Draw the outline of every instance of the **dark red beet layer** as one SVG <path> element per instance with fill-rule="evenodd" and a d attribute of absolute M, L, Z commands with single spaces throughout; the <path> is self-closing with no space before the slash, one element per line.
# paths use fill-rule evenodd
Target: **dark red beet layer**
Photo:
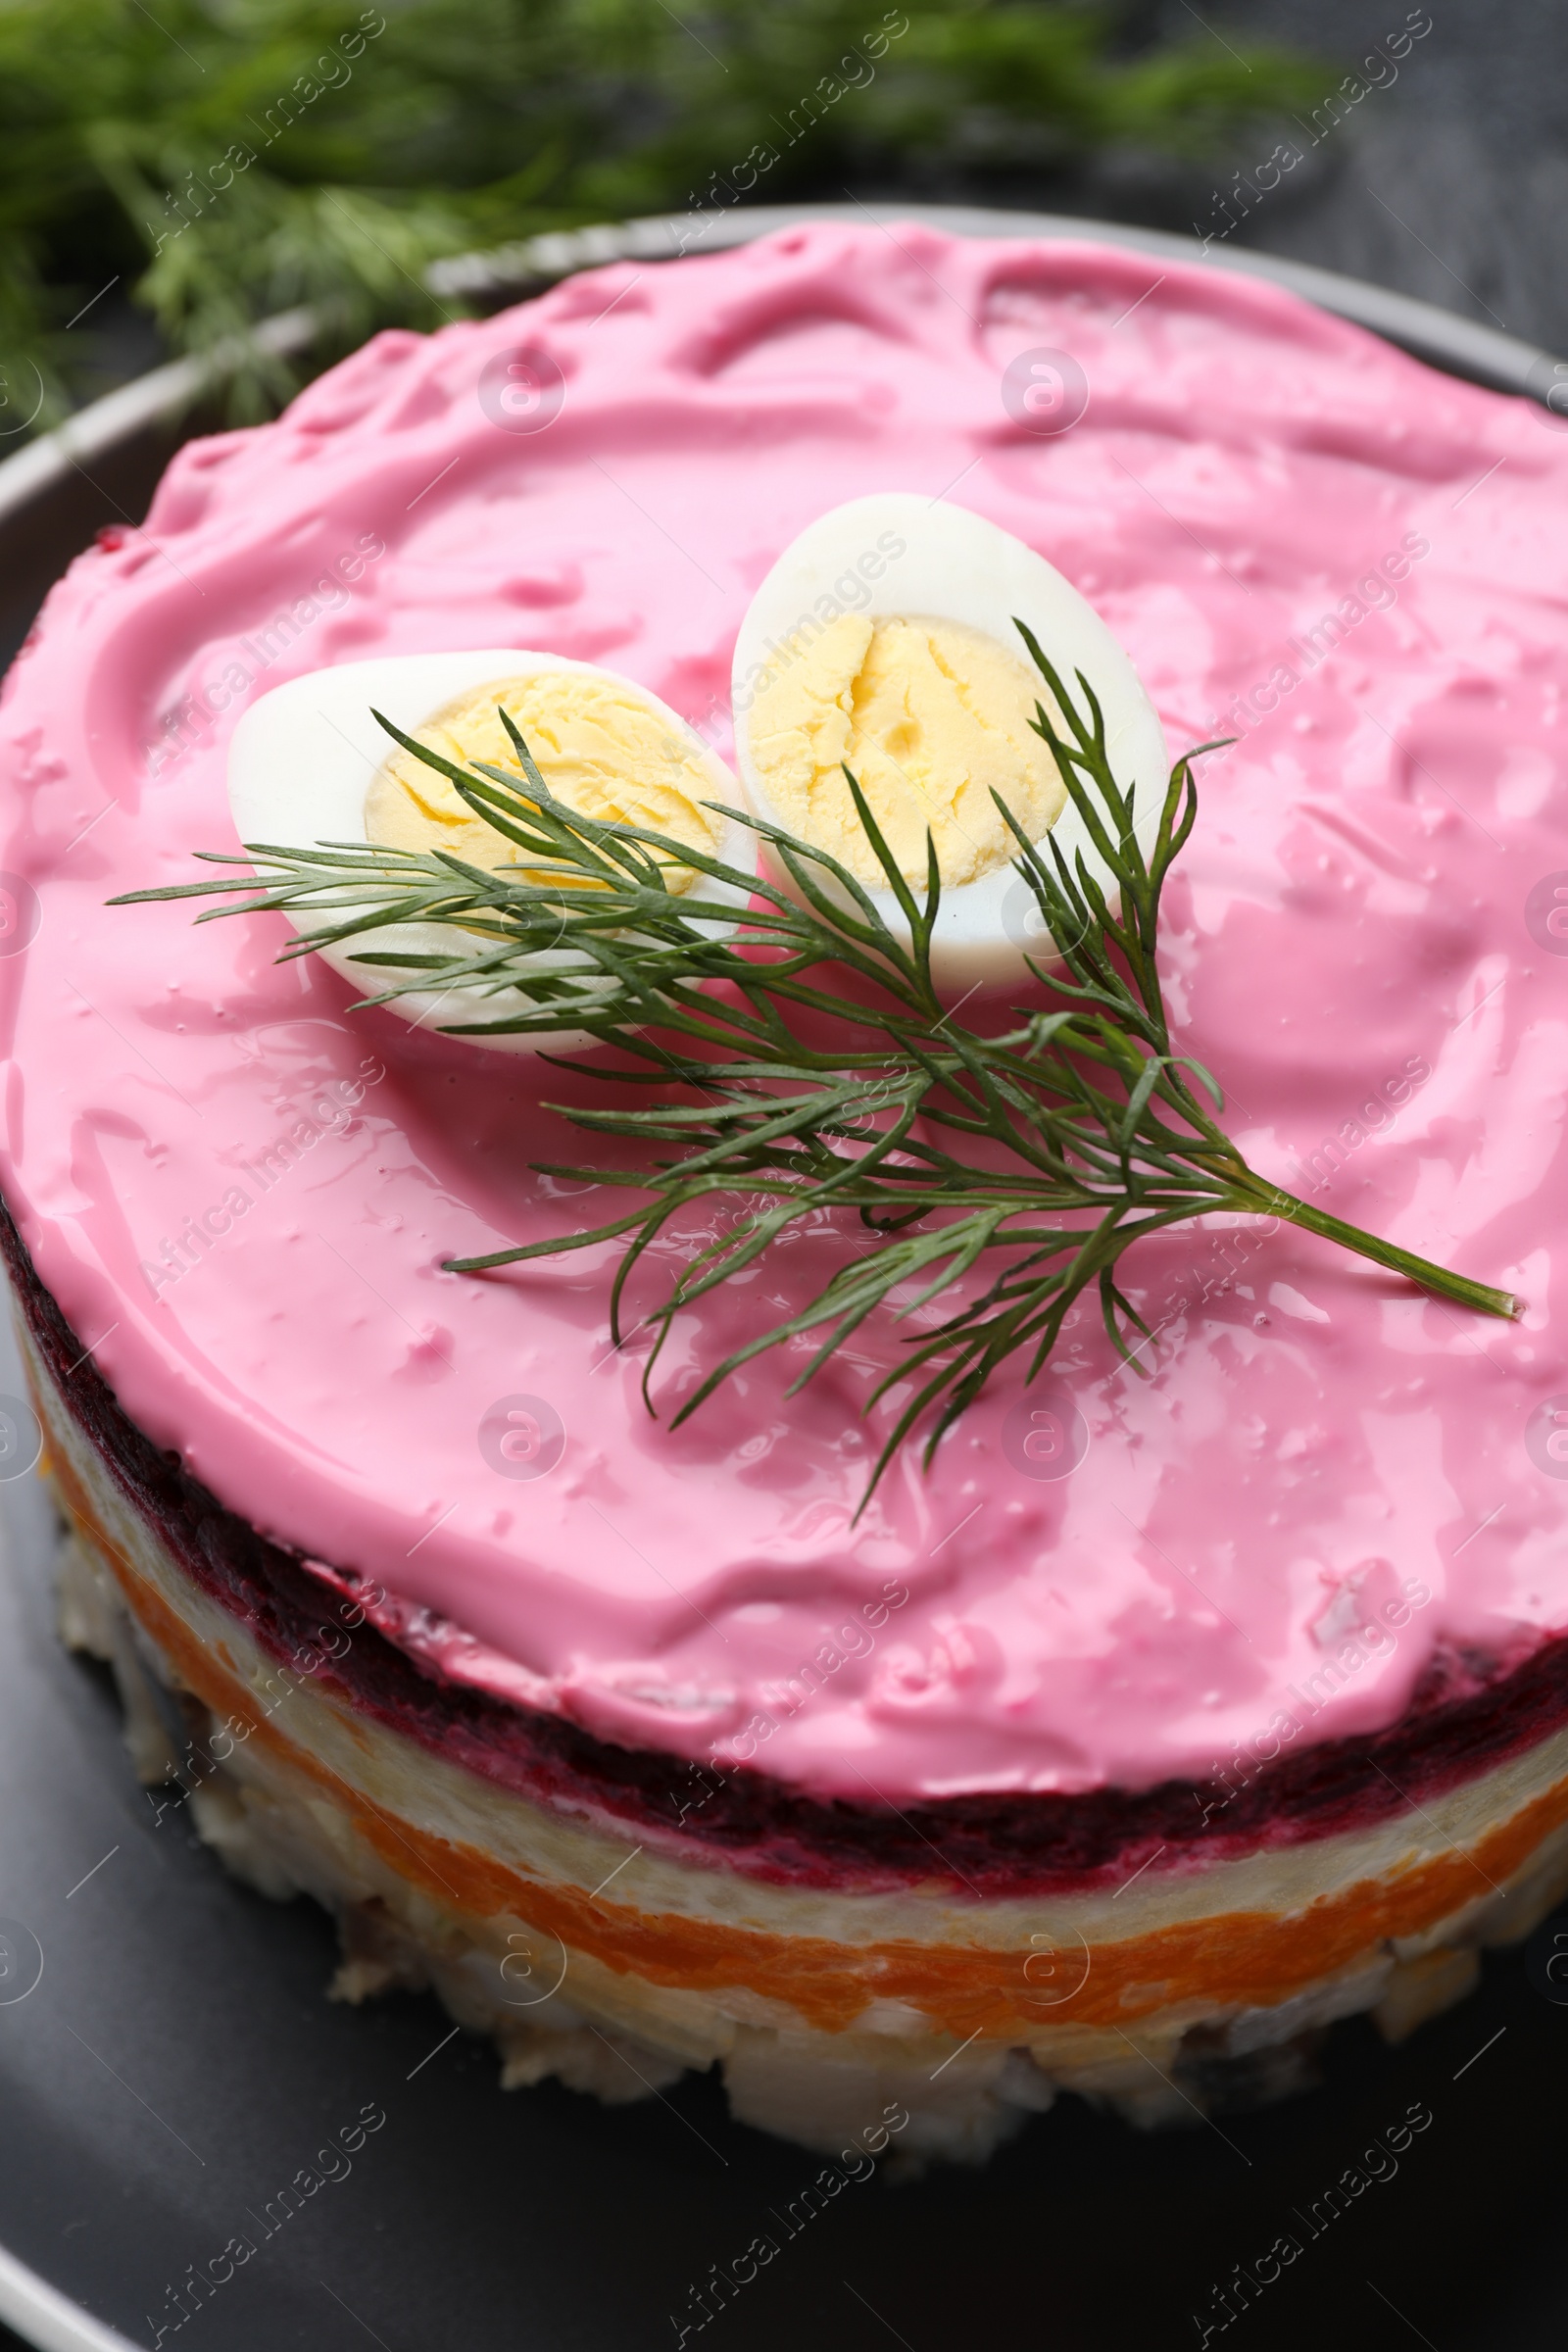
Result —
<path fill-rule="evenodd" d="M 746 1766 L 723 1772 L 656 1750 L 620 1748 L 567 1721 L 443 1680 L 366 1622 L 319 1679 L 375 1721 L 498 1785 L 564 1811 L 610 1813 L 636 1834 L 684 1838 L 689 1850 L 777 1884 L 864 1888 L 929 1884 L 946 1873 L 955 1888 L 1002 1898 L 1117 1885 L 1162 1846 L 1159 1868 L 1222 1858 L 1365 1827 L 1450 1788 L 1532 1745 L 1568 1720 L 1568 1638 L 1548 1640 L 1509 1670 L 1452 1654 L 1435 1659 L 1404 1717 L 1372 1739 L 1322 1743 L 1201 1785 L 1172 1781 L 1145 1790 L 1106 1788 L 1083 1794 L 976 1794 L 911 1806 L 906 1812 L 803 1795 Z M 129 1499 L 198 1586 L 234 1613 L 280 1664 L 321 1653 L 320 1629 L 333 1610 L 318 1577 L 229 1510 L 129 1421 L 38 1278 L 15 1225 L 0 1203 L 0 1243 L 32 1336 L 77 1420 Z M 377 1562 L 346 1571 L 373 1577 Z"/>

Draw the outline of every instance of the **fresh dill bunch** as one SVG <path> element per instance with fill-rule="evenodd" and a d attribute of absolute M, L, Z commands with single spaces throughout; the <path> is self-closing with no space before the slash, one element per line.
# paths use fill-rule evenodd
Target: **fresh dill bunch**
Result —
<path fill-rule="evenodd" d="M 387 323 L 437 324 L 462 305 L 430 292 L 430 266 L 455 254 L 628 214 L 825 196 L 854 186 L 1019 197 L 1020 180 L 1107 146 L 1212 155 L 1320 94 L 1325 72 L 1264 45 L 1238 54 L 1204 39 L 1126 44 L 1131 7 L 1087 8 L 1072 0 L 926 0 L 910 11 L 869 9 L 859 0 L 708 0 L 697 16 L 647 0 L 5 0 L 0 27 L 0 435 L 33 413 L 46 425 L 91 385 L 103 321 L 131 290 L 174 350 L 207 355 L 271 313 L 309 303 L 319 324 L 315 364 Z M 259 415 L 293 388 L 294 371 L 253 343 L 229 381 L 236 415 Z"/>
<path fill-rule="evenodd" d="M 1074 696 L 1023 623 L 1017 624 L 1067 731 L 1037 703 L 1035 720 L 1114 890 L 1103 890 L 1080 850 L 1070 864 L 1053 836 L 1045 858 L 997 799 L 1060 967 L 1029 966 L 1044 996 L 987 1033 L 943 1005 L 929 958 L 943 886 L 930 835 L 923 893 L 905 879 L 853 774 L 845 770 L 856 812 L 903 918 L 896 929 L 843 862 L 773 825 L 727 809 L 770 845 L 789 887 L 752 876 L 688 844 L 636 825 L 591 819 L 556 800 L 504 709 L 517 768 L 463 767 L 379 721 L 519 853 L 515 870 L 487 871 L 449 855 L 354 844 L 199 855 L 254 873 L 132 893 L 117 905 L 224 892 L 236 901 L 197 919 L 274 909 L 298 925 L 285 957 L 347 944 L 356 962 L 400 974 L 371 1004 L 416 991 L 469 999 L 473 1018 L 440 1024 L 455 1035 L 584 1033 L 625 1056 L 618 1067 L 560 1063 L 609 1087 L 658 1088 L 652 1104 L 552 1105 L 580 1129 L 642 1146 L 635 1167 L 535 1162 L 541 1172 L 638 1197 L 599 1226 L 449 1263 L 472 1273 L 624 1240 L 609 1301 L 617 1346 L 626 1282 L 669 1224 L 717 1196 L 744 1198 L 741 1216 L 694 1256 L 641 1322 L 657 1334 L 642 1379 L 645 1397 L 675 1315 L 760 1259 L 802 1220 L 855 1211 L 867 1243 L 796 1313 L 714 1364 L 673 1418 L 677 1427 L 733 1372 L 772 1348 L 819 1334 L 793 1396 L 878 1308 L 904 1321 L 942 1300 L 945 1308 L 869 1393 L 867 1409 L 901 1381 L 913 1384 L 876 1459 L 861 1508 L 915 1423 L 928 1418 L 924 1459 L 1003 1362 L 1022 1352 L 1026 1383 L 1040 1373 L 1078 1298 L 1093 1292 L 1111 1342 L 1133 1365 L 1152 1333 L 1117 1279 L 1123 1253 L 1148 1235 L 1213 1212 L 1273 1215 L 1333 1241 L 1460 1305 L 1506 1317 L 1519 1311 L 1512 1296 L 1433 1264 L 1287 1193 L 1251 1169 L 1217 1120 L 1224 1102 L 1212 1074 L 1174 1047 L 1155 962 L 1160 893 L 1198 816 L 1192 752 L 1174 765 L 1159 808 L 1141 814 L 1110 769 L 1101 706 L 1081 671 Z M 414 921 L 459 931 L 450 956 L 373 945 L 375 933 Z M 695 874 L 740 895 L 739 909 L 679 886 Z"/>

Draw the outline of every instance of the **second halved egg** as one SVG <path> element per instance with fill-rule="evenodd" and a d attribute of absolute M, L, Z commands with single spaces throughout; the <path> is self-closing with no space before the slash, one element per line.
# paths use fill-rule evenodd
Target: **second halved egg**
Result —
<path fill-rule="evenodd" d="M 944 884 L 932 954 L 933 975 L 945 990 L 1005 984 L 1052 948 L 1013 862 L 1018 847 L 995 802 L 999 795 L 1035 845 L 1054 835 L 1070 859 L 1081 850 L 1107 892 L 1114 882 L 1067 797 L 1053 753 L 1030 723 L 1040 703 L 1061 733 L 1064 725 L 1014 623 L 1025 621 L 1071 691 L 1082 670 L 1102 707 L 1110 764 L 1119 784 L 1139 786 L 1139 816 L 1155 820 L 1166 781 L 1166 751 L 1159 721 L 1131 661 L 1099 614 L 1059 572 L 1017 539 L 971 512 L 913 494 L 885 493 L 854 501 L 819 517 L 783 552 L 755 596 L 736 642 L 733 687 L 736 756 L 750 812 L 833 855 L 872 896 L 885 922 L 902 936 L 907 928 L 855 809 L 843 769 L 852 769 L 902 874 L 920 895 L 926 879 L 928 831 Z M 785 872 L 764 848 L 766 869 L 780 881 Z"/>

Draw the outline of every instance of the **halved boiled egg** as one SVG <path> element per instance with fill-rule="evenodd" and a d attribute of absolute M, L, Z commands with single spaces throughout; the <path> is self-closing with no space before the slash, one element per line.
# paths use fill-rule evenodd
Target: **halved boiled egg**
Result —
<path fill-rule="evenodd" d="M 378 710 L 405 733 L 461 766 L 479 760 L 515 772 L 516 760 L 498 713 L 505 707 L 555 797 L 588 816 L 645 825 L 751 874 L 756 864 L 755 836 L 703 804 L 737 804 L 735 777 L 687 723 L 648 689 L 609 669 L 552 655 L 502 649 L 384 658 L 318 670 L 283 684 L 247 710 L 234 730 L 227 768 L 230 806 L 241 842 L 298 849 L 347 842 L 451 852 L 473 865 L 523 872 L 519 849 L 472 813 L 447 779 L 394 743 L 371 713 Z M 446 925 L 406 923 L 321 949 L 321 956 L 369 995 L 394 975 L 352 960 L 357 949 L 450 956 L 460 952 L 463 934 Z M 396 999 L 392 1008 L 418 1025 L 504 1019 L 528 1009 L 522 992 L 512 988 L 489 996 L 415 991 Z M 564 1028 L 536 1035 L 491 1034 L 468 1042 L 512 1053 L 573 1050 L 590 1041 L 588 1032 Z M 683 896 L 743 909 L 749 894 L 677 867 L 666 878 Z M 563 949 L 529 958 L 540 972 L 581 969 L 581 958 Z"/>
<path fill-rule="evenodd" d="M 1100 615 L 1058 571 L 1019 540 L 974 513 L 915 494 L 886 492 L 853 501 L 818 517 L 783 552 L 754 597 L 736 643 L 733 675 L 736 758 L 750 812 L 833 855 L 867 890 L 888 927 L 906 940 L 908 931 L 853 806 L 843 769 L 852 769 L 905 878 L 923 895 L 929 827 L 944 887 L 932 947 L 932 973 L 944 993 L 1013 981 L 1027 956 L 1051 961 L 1054 948 L 1029 889 L 1012 867 L 1017 848 L 991 796 L 999 793 L 1037 847 L 1053 835 L 1072 864 L 1079 850 L 1109 897 L 1115 882 L 1068 800 L 1051 750 L 1029 724 L 1041 703 L 1060 734 L 1068 733 L 1014 623 L 1026 622 L 1071 693 L 1080 669 L 1100 698 L 1111 769 L 1122 788 L 1137 785 L 1139 825 L 1156 823 L 1168 774 L 1162 727 L 1133 663 Z M 786 887 L 789 878 L 764 844 L 764 870 Z"/>

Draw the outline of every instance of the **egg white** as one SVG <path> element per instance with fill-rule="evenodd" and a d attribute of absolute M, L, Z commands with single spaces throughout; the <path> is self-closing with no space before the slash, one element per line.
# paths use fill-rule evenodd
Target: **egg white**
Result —
<path fill-rule="evenodd" d="M 367 801 L 370 784 L 396 747 L 371 713 L 378 710 L 407 734 L 415 734 L 454 700 L 475 688 L 549 671 L 600 678 L 635 695 L 690 753 L 709 780 L 704 798 L 734 808 L 740 800 L 734 775 L 685 721 L 646 687 L 601 666 L 535 652 L 496 649 L 382 658 L 314 671 L 277 687 L 244 711 L 231 738 L 227 776 L 229 805 L 241 842 L 294 849 L 368 843 Z M 448 956 L 461 950 L 463 934 L 443 924 L 409 922 L 318 950 L 322 958 L 368 995 L 397 977 L 393 971 L 353 961 L 356 947 Z M 508 1018 L 528 1008 L 520 992 L 511 989 L 483 998 L 415 990 L 394 1000 L 388 1008 L 415 1024 Z M 542 1033 L 470 1036 L 466 1043 L 513 1054 L 571 1051 L 594 1042 L 587 1031 L 564 1028 Z M 736 820 L 718 818 L 717 858 L 745 873 L 756 869 L 756 837 Z M 749 894 L 698 876 L 684 898 L 744 907 Z M 558 952 L 535 958 L 541 970 L 567 968 L 571 957 Z"/>
<path fill-rule="evenodd" d="M 935 617 L 963 622 L 991 637 L 1033 668 L 1014 620 L 1026 622 L 1071 692 L 1081 669 L 1102 703 L 1110 766 L 1120 786 L 1137 785 L 1137 830 L 1154 829 L 1167 782 L 1168 760 L 1160 721 L 1128 655 L 1091 605 L 1054 567 L 1009 533 L 965 509 L 912 493 L 879 493 L 849 502 L 816 518 L 780 556 L 753 598 L 737 638 L 732 674 L 736 760 L 749 812 L 769 823 L 783 823 L 751 754 L 750 715 L 764 673 L 776 671 L 788 642 L 803 626 L 852 612 L 873 618 Z M 1024 973 L 1025 961 L 1059 962 L 1028 888 L 1009 861 L 970 882 L 944 888 L 932 943 L 932 977 L 945 994 L 1007 985 Z M 1073 867 L 1079 852 L 1113 904 L 1115 880 L 1069 802 L 1042 840 L 1054 839 Z M 909 931 L 890 889 L 869 893 L 889 930 L 906 942 Z M 790 879 L 764 844 L 761 862 L 770 879 L 787 888 Z M 897 556 L 878 546 L 889 536 L 904 544 Z"/>

